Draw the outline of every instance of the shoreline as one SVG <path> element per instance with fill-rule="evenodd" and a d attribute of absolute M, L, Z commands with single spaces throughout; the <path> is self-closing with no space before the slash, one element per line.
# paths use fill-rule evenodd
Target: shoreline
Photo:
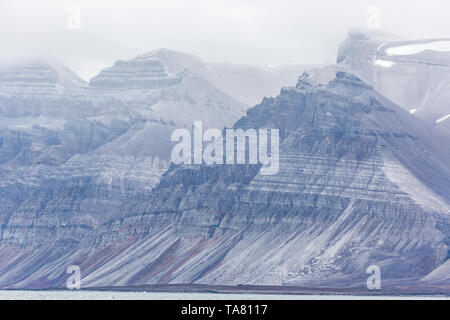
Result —
<path fill-rule="evenodd" d="M 17 291 L 40 292 L 96 292 L 127 293 L 140 294 L 138 293 L 184 294 L 207 294 L 230 295 L 263 295 L 268 297 L 278 295 L 283 296 L 321 296 L 325 298 L 330 296 L 353 297 L 371 297 L 375 298 L 386 297 L 411 298 L 419 297 L 430 298 L 450 298 L 450 285 L 408 286 L 391 286 L 383 288 L 380 290 L 369 290 L 363 287 L 345 288 L 322 288 L 291 286 L 242 285 L 234 286 L 210 285 L 196 284 L 163 284 L 159 285 L 119 286 L 88 287 L 74 290 L 58 287 L 43 289 L 38 289 L 26 288 L 22 289 L 12 288 L 0 288 L 1 291 Z"/>

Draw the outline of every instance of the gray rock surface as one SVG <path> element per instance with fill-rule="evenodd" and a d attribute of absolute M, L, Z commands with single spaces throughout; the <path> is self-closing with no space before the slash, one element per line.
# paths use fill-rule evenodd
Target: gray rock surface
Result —
<path fill-rule="evenodd" d="M 160 50 L 126 61 L 120 61 L 102 71 L 87 84 L 65 67 L 53 61 L 41 60 L 0 68 L 0 274 L 0 286 L 6 287 L 12 284 L 16 287 L 44 287 L 65 282 L 59 269 L 50 275 L 51 264 L 58 260 L 65 269 L 65 259 L 76 257 L 80 252 L 94 253 L 100 227 L 123 217 L 124 213 L 133 211 L 133 206 L 151 197 L 151 189 L 158 184 L 161 176 L 168 167 L 171 147 L 170 135 L 175 128 L 191 128 L 194 120 L 202 120 L 205 129 L 209 127 L 220 128 L 231 125 L 245 114 L 248 105 L 237 100 L 234 93 L 216 85 L 227 83 L 234 77 L 239 81 L 235 85 L 252 82 L 247 98 L 243 89 L 238 96 L 243 99 L 261 99 L 267 87 L 279 89 L 280 82 L 271 76 L 260 77 L 265 71 L 252 67 L 225 65 L 206 76 L 199 71 L 210 66 L 197 58 L 166 50 Z M 295 65 L 288 81 L 281 75 L 283 85 L 293 82 L 298 74 Z M 190 58 L 183 60 L 162 56 L 161 52 Z M 199 60 L 201 67 L 193 65 L 189 59 Z"/>
<path fill-rule="evenodd" d="M 73 264 L 81 266 L 84 286 L 152 284 L 157 283 L 257 284 L 328 286 L 354 286 L 365 282 L 367 266 L 380 265 L 384 281 L 405 281 L 412 282 L 440 277 L 449 256 L 450 232 L 450 151 L 449 136 L 443 131 L 434 131 L 430 125 L 399 107 L 352 74 L 338 71 L 328 84 L 317 84 L 307 73 L 299 79 L 297 86 L 283 89 L 277 97 L 264 99 L 235 124 L 235 128 L 278 128 L 280 132 L 280 171 L 274 176 L 262 176 L 259 165 L 172 165 L 151 192 L 134 194 L 123 203 L 113 219 L 95 218 L 104 211 L 98 194 L 106 194 L 106 190 L 96 193 L 88 189 L 79 194 L 83 179 L 72 178 L 69 184 L 59 185 L 41 193 L 47 196 L 48 202 L 24 196 L 21 213 L 5 219 L 0 250 L 0 284 L 4 287 L 32 287 L 64 286 L 67 266 Z M 83 201 L 64 202 L 68 209 L 65 213 L 60 209 L 48 210 L 49 203 L 68 198 L 60 195 L 72 192 Z M 123 184 L 111 185 L 110 194 L 119 193 Z M 36 211 L 35 203 L 45 203 L 43 211 Z M 84 214 L 73 214 L 72 207 L 81 208 Z M 132 173 L 141 175 L 147 168 Z"/>

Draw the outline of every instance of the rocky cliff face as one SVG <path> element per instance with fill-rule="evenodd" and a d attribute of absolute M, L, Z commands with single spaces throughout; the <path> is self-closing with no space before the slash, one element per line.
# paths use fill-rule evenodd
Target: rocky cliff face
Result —
<path fill-rule="evenodd" d="M 385 281 L 417 281 L 433 271 L 438 275 L 449 255 L 450 233 L 450 197 L 449 136 L 442 132 L 434 132 L 429 125 L 400 108 L 355 76 L 339 71 L 329 82 L 311 81 L 307 74 L 300 78 L 295 88 L 283 89 L 277 98 L 265 99 L 234 125 L 235 128 L 276 128 L 280 130 L 280 171 L 274 176 L 261 176 L 260 165 L 172 165 L 152 191 L 145 194 L 137 192 L 120 207 L 121 216 L 114 219 L 87 219 L 87 215 L 73 215 L 69 209 L 63 215 L 60 210 L 37 211 L 24 205 L 22 213 L 8 219 L 3 233 L 0 251 L 0 284 L 5 287 L 45 287 L 64 284 L 66 266 L 76 264 L 82 268 L 83 286 L 148 284 L 153 283 L 265 284 L 339 285 L 352 286 L 366 280 L 366 268 L 370 265 L 379 265 Z M 93 215 L 102 211 L 99 199 L 87 201 L 94 190 L 85 189 L 81 197 L 84 201 L 66 203 L 68 208 L 79 207 Z M 75 192 L 81 180 L 73 179 L 68 186 L 55 189 L 62 193 Z M 66 199 L 57 193 L 44 192 L 52 204 L 57 199 Z M 124 190 L 112 185 L 112 194 Z"/>
<path fill-rule="evenodd" d="M 272 76 L 262 76 L 259 68 L 228 65 L 205 73 L 200 71 L 211 65 L 195 57 L 166 50 L 158 50 L 127 61 L 120 61 L 101 72 L 87 84 L 66 68 L 57 63 L 42 60 L 0 69 L 0 259 L 1 285 L 6 286 L 12 283 L 16 286 L 43 287 L 63 281 L 58 269 L 55 276 L 43 276 L 38 269 L 58 260 L 64 264 L 67 258 L 76 257 L 75 252 L 91 252 L 91 245 L 98 242 L 96 233 L 100 226 L 120 218 L 134 206 L 151 197 L 151 191 L 169 165 L 169 156 L 172 145 L 170 135 L 175 128 L 191 128 L 194 120 L 202 120 L 205 128 L 230 126 L 243 115 L 249 106 L 235 98 L 261 100 L 267 87 L 273 91 L 294 81 L 300 71 L 294 71 L 281 83 Z M 231 81 L 238 87 L 247 82 L 253 84 L 238 93 L 221 85 Z M 199 65 L 193 64 L 192 60 L 199 61 Z"/>
<path fill-rule="evenodd" d="M 128 61 L 121 61 L 100 73 L 89 85 L 79 82 L 77 77 L 69 81 L 70 72 L 59 66 L 40 62 L 0 70 L 0 95 L 4 98 L 0 104 L 0 172 L 2 179 L 0 186 L 0 235 L 0 243 L 20 247 L 48 244 L 59 238 L 60 231 L 71 236 L 71 241 L 79 241 L 89 236 L 98 225 L 121 216 L 122 206 L 133 199 L 148 197 L 153 186 L 157 184 L 161 175 L 168 167 L 171 146 L 170 135 L 175 128 L 191 128 L 193 120 L 203 120 L 205 128 L 229 126 L 245 113 L 247 106 L 232 98 L 205 80 L 188 71 L 173 75 L 167 73 L 163 64 L 156 57 L 138 58 Z"/>

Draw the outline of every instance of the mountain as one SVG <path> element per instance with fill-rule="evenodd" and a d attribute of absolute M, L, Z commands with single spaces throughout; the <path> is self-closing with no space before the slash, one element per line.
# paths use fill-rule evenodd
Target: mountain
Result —
<path fill-rule="evenodd" d="M 436 284 L 441 285 L 446 284 L 450 284 L 450 259 L 447 259 L 445 263 L 444 263 L 427 275 L 421 279 L 419 280 L 421 281 L 428 284 Z"/>
<path fill-rule="evenodd" d="M 410 40 L 391 35 L 380 31 L 351 31 L 348 37 L 339 48 L 337 62 L 344 67 L 372 85 L 381 93 L 399 105 L 415 115 L 429 122 L 441 127 L 446 126 L 450 128 L 448 120 L 450 113 L 450 39 L 436 39 Z"/>
<path fill-rule="evenodd" d="M 99 226 L 121 218 L 133 203 L 138 203 L 150 197 L 152 188 L 158 184 L 161 176 L 168 169 L 170 151 L 174 143 L 169 138 L 175 128 L 191 129 L 194 120 L 202 120 L 205 129 L 230 126 L 243 115 L 249 107 L 218 87 L 215 83 L 226 83 L 218 70 L 214 72 L 214 83 L 188 64 L 175 71 L 167 61 L 154 54 L 145 54 L 130 60 L 118 61 L 112 66 L 103 70 L 88 83 L 84 83 L 72 71 L 53 61 L 38 60 L 23 64 L 5 67 L 0 70 L 0 173 L 2 180 L 0 184 L 0 269 L 4 277 L 0 282 L 0 286 L 8 286 L 11 271 L 18 287 L 31 271 L 77 249 L 90 250 L 85 244 L 94 239 Z M 259 72 L 246 76 L 258 84 Z M 41 262 L 33 260 L 32 251 Z M 26 265 L 30 268 L 27 272 L 20 268 Z M 35 286 L 46 286 L 47 280 Z M 19 265 L 15 259 L 23 259 Z M 252 67 L 241 67 L 253 71 Z M 264 95 L 259 91 L 259 99 Z"/>
<path fill-rule="evenodd" d="M 260 103 L 264 97 L 273 96 L 277 95 L 280 89 L 285 86 L 290 86 L 297 81 L 298 77 L 305 71 L 314 67 L 319 67 L 316 65 L 307 65 L 297 64 L 277 65 L 261 67 L 223 63 L 207 63 L 195 56 L 163 48 L 156 50 L 150 52 L 143 56 L 155 56 L 164 64 L 167 70 L 174 74 L 179 73 L 186 69 L 188 69 L 213 84 L 218 88 L 238 100 L 250 106 Z"/>
<path fill-rule="evenodd" d="M 63 67 L 37 62 L 5 69 L 0 75 L 2 82 L 0 95 L 4 97 L 0 119 L 0 174 L 2 178 L 0 185 L 1 212 L 0 217 L 0 243 L 21 247 L 51 242 L 55 229 L 65 226 L 66 232 L 76 235 L 81 239 L 97 225 L 121 216 L 121 206 L 134 199 L 148 196 L 152 187 L 157 184 L 161 175 L 168 167 L 170 151 L 175 142 L 169 141 L 173 129 L 186 127 L 191 128 L 193 120 L 203 120 L 205 128 L 231 125 L 244 114 L 248 106 L 232 98 L 205 80 L 186 70 L 176 75 L 170 75 L 155 57 L 138 58 L 127 61 L 119 61 L 113 66 L 104 70 L 88 84 L 77 81 L 68 81 L 69 75 L 73 74 Z"/>
<path fill-rule="evenodd" d="M 38 59 L 34 61 L 29 61 L 18 65 L 0 66 L 0 117 L 30 117 L 45 116 L 56 117 L 60 111 L 60 102 L 64 100 L 64 95 L 73 88 L 81 87 L 86 84 L 70 70 L 59 63 L 52 60 Z"/>
<path fill-rule="evenodd" d="M 161 283 L 252 284 L 365 287 L 367 266 L 374 265 L 381 267 L 383 284 L 407 284 L 419 285 L 429 278 L 439 278 L 449 257 L 450 233 L 450 169 L 448 161 L 450 154 L 450 137 L 396 105 L 353 74 L 341 71 L 333 74 L 328 67 L 322 75 L 317 69 L 315 77 L 305 72 L 294 87 L 282 89 L 277 97 L 264 99 L 235 124 L 234 128 L 271 128 L 280 130 L 280 167 L 277 175 L 261 175 L 261 165 L 171 165 L 151 193 L 130 199 L 121 208 L 121 217 L 93 224 L 70 221 L 48 227 L 55 212 L 49 212 L 30 223 L 28 228 L 16 218 L 10 219 L 3 233 L 0 249 L 0 284 L 4 287 L 38 288 L 65 285 L 67 265 L 80 265 L 83 286 L 130 285 Z M 19 246 L 32 239 L 32 245 Z"/>
<path fill-rule="evenodd" d="M 366 278 L 366 268 L 370 265 L 379 265 L 383 271 L 383 279 L 395 281 L 418 279 L 441 265 L 449 256 L 449 213 L 450 169 L 447 161 L 450 153 L 448 136 L 434 136 L 430 127 L 392 103 L 356 77 L 339 71 L 335 78 L 326 85 L 312 85 L 305 74 L 295 88 L 285 89 L 275 99 L 266 99 L 259 105 L 249 110 L 246 117 L 236 123 L 235 128 L 278 128 L 281 132 L 279 175 L 261 176 L 259 166 L 188 166 L 172 167 L 153 191 L 151 200 L 135 206 L 127 217 L 108 226 L 100 238 L 101 252 L 118 252 L 117 256 L 106 255 L 100 267 L 90 260 L 81 265 L 87 272 L 86 285 L 129 285 L 149 283 L 175 283 L 313 285 L 354 285 Z"/>

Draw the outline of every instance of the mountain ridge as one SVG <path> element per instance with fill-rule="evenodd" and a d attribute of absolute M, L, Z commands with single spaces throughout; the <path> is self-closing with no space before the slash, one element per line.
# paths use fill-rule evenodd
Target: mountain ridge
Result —
<path fill-rule="evenodd" d="M 296 87 L 282 89 L 277 98 L 266 98 L 258 105 L 247 111 L 247 116 L 236 122 L 233 128 L 280 128 L 280 172 L 274 176 L 261 176 L 258 165 L 172 165 L 149 196 L 129 202 L 121 209 L 128 213 L 117 220 L 107 221 L 89 230 L 96 235 L 74 241 L 60 228 L 58 239 L 69 244 L 55 246 L 48 243 L 30 253 L 23 251 L 12 253 L 8 246 L 2 246 L 3 256 L 15 257 L 10 261 L 3 260 L 4 271 L 0 273 L 3 286 L 36 288 L 64 285 L 64 265 L 79 264 L 83 274 L 83 282 L 86 287 L 116 285 L 123 286 L 166 283 L 305 285 L 316 286 L 358 286 L 365 278 L 367 265 L 380 265 L 384 281 L 420 286 L 419 280 L 443 264 L 448 258 L 450 224 L 449 209 L 450 172 L 447 163 L 440 160 L 448 154 L 448 145 L 439 151 L 428 143 L 433 132 L 428 125 L 386 99 L 354 75 L 340 71 L 327 85 L 311 85 L 307 75 L 302 76 Z M 440 191 L 431 189 L 426 179 L 428 173 L 440 187 Z M 28 262 L 19 270 L 12 270 L 16 258 Z M 43 259 L 48 263 L 38 264 Z"/>

